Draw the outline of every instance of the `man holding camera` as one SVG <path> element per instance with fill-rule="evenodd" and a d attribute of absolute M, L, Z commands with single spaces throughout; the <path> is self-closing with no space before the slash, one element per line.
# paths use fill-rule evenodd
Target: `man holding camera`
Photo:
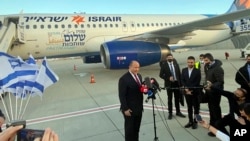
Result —
<path fill-rule="evenodd" d="M 204 55 L 205 71 L 206 76 L 206 80 L 208 83 L 209 81 L 211 86 L 219 88 L 223 90 L 224 88 L 224 71 L 222 67 L 222 62 L 219 60 L 214 59 L 214 58 L 211 53 L 207 53 Z M 215 126 L 215 123 L 221 119 L 222 118 L 221 107 L 220 108 L 221 95 L 213 90 L 211 89 L 206 89 L 206 91 L 208 98 L 208 105 L 210 117 L 210 125 Z M 211 136 L 216 136 L 211 132 L 209 132 L 208 135 Z"/>

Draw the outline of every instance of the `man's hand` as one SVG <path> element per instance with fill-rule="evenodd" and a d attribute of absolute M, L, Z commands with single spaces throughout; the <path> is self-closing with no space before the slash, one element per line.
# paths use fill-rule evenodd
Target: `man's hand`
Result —
<path fill-rule="evenodd" d="M 133 110 L 129 109 L 125 111 L 124 112 L 125 116 L 131 116 L 132 111 Z"/>

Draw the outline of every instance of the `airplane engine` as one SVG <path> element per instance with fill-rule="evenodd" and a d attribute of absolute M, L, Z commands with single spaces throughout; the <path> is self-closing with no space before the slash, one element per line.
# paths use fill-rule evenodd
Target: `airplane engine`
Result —
<path fill-rule="evenodd" d="M 101 59 L 106 69 L 119 69 L 128 68 L 129 64 L 132 60 L 137 60 L 140 64 L 140 66 L 145 66 L 153 64 L 162 61 L 160 60 L 165 60 L 166 56 L 170 51 L 169 47 L 166 45 L 149 42 L 137 41 L 109 41 L 111 42 L 106 42 L 101 45 L 100 51 Z"/>

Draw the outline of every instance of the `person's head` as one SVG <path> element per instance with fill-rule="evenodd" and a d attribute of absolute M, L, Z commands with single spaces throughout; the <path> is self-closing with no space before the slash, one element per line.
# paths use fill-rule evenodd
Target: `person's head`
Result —
<path fill-rule="evenodd" d="M 5 117 L 1 110 L 0 111 L 0 128 L 5 122 Z"/>
<path fill-rule="evenodd" d="M 139 72 L 140 66 L 139 62 L 134 60 L 130 62 L 129 67 L 129 71 L 134 74 L 137 74 Z"/>
<path fill-rule="evenodd" d="M 245 103 L 243 109 L 242 116 L 244 116 L 249 122 L 250 120 L 250 103 Z"/>
<path fill-rule="evenodd" d="M 200 62 L 203 62 L 204 60 L 204 54 L 200 54 L 199 57 Z"/>
<path fill-rule="evenodd" d="M 250 54 L 248 54 L 246 58 L 246 62 L 249 66 L 250 64 Z"/>
<path fill-rule="evenodd" d="M 173 60 L 174 59 L 172 54 L 170 53 L 168 54 L 167 55 L 167 60 L 168 62 L 172 62 Z"/>
<path fill-rule="evenodd" d="M 188 68 L 193 68 L 195 64 L 195 58 L 193 56 L 189 56 L 187 59 L 187 62 Z"/>
<path fill-rule="evenodd" d="M 211 64 L 214 60 L 214 59 L 211 53 L 208 53 L 204 54 L 204 63 L 207 64 Z"/>
<path fill-rule="evenodd" d="M 237 88 L 234 92 L 234 96 L 235 100 L 241 102 L 239 101 L 244 101 L 246 97 L 247 91 L 245 89 L 241 88 Z"/>

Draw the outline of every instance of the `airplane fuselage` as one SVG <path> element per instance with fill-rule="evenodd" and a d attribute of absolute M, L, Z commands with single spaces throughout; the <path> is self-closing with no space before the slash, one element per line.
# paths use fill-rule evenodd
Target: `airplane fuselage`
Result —
<path fill-rule="evenodd" d="M 9 54 L 26 58 L 31 54 L 36 58 L 40 58 L 45 56 L 49 57 L 72 56 L 83 56 L 87 54 L 92 54 L 94 55 L 99 54 L 101 44 L 118 38 L 140 34 L 151 31 L 174 26 L 208 17 L 204 15 L 127 15 L 106 15 L 84 14 L 21 14 L 19 15 L 6 15 L 0 19 L 4 19 L 4 25 L 8 26 L 10 22 L 14 21 L 16 25 L 16 32 L 15 30 L 18 40 L 8 51 Z M 229 27 L 225 29 L 211 30 L 198 30 L 191 32 L 192 36 L 179 37 L 180 39 L 177 45 L 189 47 L 198 47 L 215 43 L 227 39 L 232 36 L 230 28 Z"/>

